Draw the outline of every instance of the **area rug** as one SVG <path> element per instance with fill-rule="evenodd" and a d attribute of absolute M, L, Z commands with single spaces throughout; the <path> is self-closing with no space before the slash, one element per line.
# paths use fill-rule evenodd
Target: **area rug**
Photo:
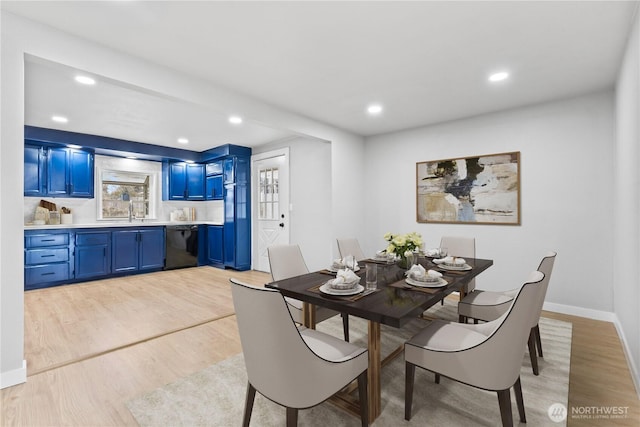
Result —
<path fill-rule="evenodd" d="M 182 379 L 127 402 L 127 407 L 141 426 L 236 426 L 241 424 L 247 380 L 243 357 L 239 354 Z M 408 422 L 404 420 L 404 358 L 400 356 L 383 368 L 382 383 L 382 412 L 372 426 L 492 426 L 501 425 L 497 393 L 480 390 L 443 378 L 440 384 L 435 384 L 433 374 L 420 369 L 416 370 L 412 419 Z M 532 375 L 529 355 L 525 351 L 521 373 L 521 379 L 528 426 L 557 426 L 563 424 L 553 422 L 548 414 L 551 406 L 557 403 L 567 406 L 572 324 L 541 317 L 540 324 L 544 358 L 539 358 L 540 376 Z M 359 418 L 340 409 L 328 401 L 315 407 L 299 411 L 299 426 L 360 426 Z M 285 409 L 257 393 L 250 426 L 285 426 Z M 382 356 L 388 354 L 426 325 L 428 321 L 417 319 L 402 329 L 382 326 Z M 366 348 L 367 322 L 350 316 L 351 341 Z M 343 324 L 338 316 L 318 324 L 319 330 L 341 337 Z M 447 319 L 456 319 L 455 307 L 452 303 L 430 309 L 427 314 Z M 519 421 L 514 397 L 512 392 L 514 423 Z"/>

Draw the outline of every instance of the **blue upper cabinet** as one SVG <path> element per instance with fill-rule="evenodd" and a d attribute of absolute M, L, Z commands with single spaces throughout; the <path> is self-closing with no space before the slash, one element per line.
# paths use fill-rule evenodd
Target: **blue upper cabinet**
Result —
<path fill-rule="evenodd" d="M 187 164 L 187 200 L 205 200 L 205 165 L 201 164 Z"/>
<path fill-rule="evenodd" d="M 48 147 L 43 145 L 26 143 L 25 145 L 24 196 L 33 196 L 64 197 L 94 198 L 94 156 L 92 152 L 62 147 Z"/>
<path fill-rule="evenodd" d="M 38 145 L 25 144 L 24 153 L 24 195 L 37 197 L 42 196 L 46 193 L 45 182 L 45 162 L 44 149 L 42 146 Z"/>
<path fill-rule="evenodd" d="M 205 200 L 205 166 L 200 164 L 181 162 L 165 162 L 163 165 L 163 200 Z"/>

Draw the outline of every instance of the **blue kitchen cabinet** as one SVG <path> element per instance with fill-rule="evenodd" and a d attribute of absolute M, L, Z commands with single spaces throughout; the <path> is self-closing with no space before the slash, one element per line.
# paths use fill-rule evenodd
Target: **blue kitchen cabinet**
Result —
<path fill-rule="evenodd" d="M 60 196 L 63 197 L 70 197 L 93 198 L 94 192 L 94 167 L 93 163 L 94 159 L 92 153 L 76 149 L 52 147 L 47 149 L 47 196 L 52 197 Z"/>
<path fill-rule="evenodd" d="M 166 176 L 164 180 L 163 196 L 163 200 L 205 200 L 205 166 L 200 164 L 181 162 L 171 162 L 163 164 L 163 172 Z"/>
<path fill-rule="evenodd" d="M 92 152 L 64 147 L 51 147 L 35 143 L 25 143 L 24 156 L 24 196 L 33 196 L 64 197 L 94 198 L 94 156 Z"/>
<path fill-rule="evenodd" d="M 249 158 L 237 157 L 233 161 L 235 183 L 225 184 L 224 193 L 224 228 L 223 233 L 224 253 L 224 266 L 239 270 L 248 270 L 251 266 L 251 221 L 250 188 L 248 180 L 250 174 L 249 167 Z"/>
<path fill-rule="evenodd" d="M 206 176 L 206 200 L 219 200 L 223 199 L 223 176 L 221 175 Z"/>
<path fill-rule="evenodd" d="M 46 191 L 45 186 L 45 160 L 44 149 L 42 146 L 38 145 L 25 144 L 24 151 L 24 195 L 36 197 L 44 195 Z"/>
<path fill-rule="evenodd" d="M 164 227 L 155 227 L 153 228 L 143 229 L 139 230 L 139 245 L 140 249 L 139 256 L 139 270 L 163 269 L 165 261 L 165 232 Z"/>
<path fill-rule="evenodd" d="M 223 231 L 224 230 L 223 226 L 211 225 L 207 227 L 207 253 L 208 263 L 214 265 L 224 265 L 224 259 L 223 254 L 224 254 Z"/>
<path fill-rule="evenodd" d="M 224 184 L 230 184 L 235 182 L 235 161 L 236 157 L 230 157 L 223 160 L 223 168 Z"/>
<path fill-rule="evenodd" d="M 75 237 L 75 279 L 85 279 L 109 275 L 111 271 L 111 249 L 110 245 L 111 239 L 111 232 L 107 231 L 95 232 L 97 231 L 78 231 Z"/>
<path fill-rule="evenodd" d="M 47 287 L 59 284 L 72 278 L 72 259 L 71 234 L 66 230 L 34 230 L 25 232 L 24 259 L 24 270 L 25 290 Z"/>
<path fill-rule="evenodd" d="M 112 236 L 112 269 L 113 273 L 132 272 L 156 269 L 160 269 L 164 267 L 165 236 L 163 227 L 151 227 L 140 229 L 132 229 L 113 231 Z"/>

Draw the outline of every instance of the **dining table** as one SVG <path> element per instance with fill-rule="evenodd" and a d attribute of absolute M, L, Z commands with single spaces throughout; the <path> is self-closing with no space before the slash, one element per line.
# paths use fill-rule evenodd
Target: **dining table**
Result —
<path fill-rule="evenodd" d="M 400 267 L 397 262 L 374 258 L 359 261 L 356 273 L 361 277 L 364 285 L 364 274 L 367 264 L 374 263 L 377 267 L 377 280 L 375 292 L 364 288 L 360 293 L 353 295 L 330 295 L 319 289 L 328 281 L 335 277 L 335 270 L 331 269 L 320 270 L 265 284 L 266 287 L 279 290 L 282 295 L 303 301 L 303 325 L 310 328 L 315 328 L 315 306 L 322 306 L 350 316 L 355 316 L 368 321 L 368 386 L 369 422 L 373 422 L 380 414 L 382 405 L 381 392 L 381 368 L 403 352 L 402 345 L 382 361 L 381 356 L 381 325 L 401 328 L 409 322 L 423 315 L 424 311 L 443 300 L 446 296 L 454 292 L 459 292 L 464 295 L 468 282 L 493 265 L 493 260 L 473 258 L 465 258 L 466 268 L 446 269 L 443 264 L 436 264 L 433 259 L 426 257 L 418 257 L 417 262 L 427 270 L 434 270 L 442 273 L 445 282 L 437 287 L 420 287 L 410 285 L 405 274 L 407 269 Z M 339 405 L 352 412 L 359 414 L 359 403 L 343 394 L 343 399 L 339 399 Z"/>

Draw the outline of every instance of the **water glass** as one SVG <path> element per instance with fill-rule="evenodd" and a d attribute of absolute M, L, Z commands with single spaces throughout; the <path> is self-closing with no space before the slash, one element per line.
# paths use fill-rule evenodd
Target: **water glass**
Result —
<path fill-rule="evenodd" d="M 366 290 L 375 290 L 377 287 L 377 264 L 373 263 L 366 263 Z"/>
<path fill-rule="evenodd" d="M 446 247 L 440 247 L 439 250 L 439 254 L 440 258 L 443 258 L 447 256 L 448 254 L 448 248 Z"/>

